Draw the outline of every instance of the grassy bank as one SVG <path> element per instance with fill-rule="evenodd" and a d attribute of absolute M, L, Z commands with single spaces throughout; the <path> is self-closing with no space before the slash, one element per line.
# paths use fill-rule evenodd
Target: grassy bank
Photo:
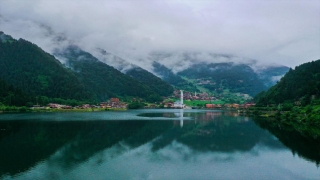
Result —
<path fill-rule="evenodd" d="M 188 106 L 192 106 L 205 107 L 206 104 L 223 104 L 226 102 L 219 100 L 214 100 L 210 101 L 202 100 L 186 100 L 185 99 L 184 104 Z"/>
<path fill-rule="evenodd" d="M 284 122 L 306 124 L 320 126 L 320 105 L 308 105 L 303 107 L 299 106 L 294 106 L 289 108 L 273 107 L 253 107 L 249 109 L 240 111 L 240 114 L 252 116 L 268 117 L 272 117 L 276 120 Z"/>

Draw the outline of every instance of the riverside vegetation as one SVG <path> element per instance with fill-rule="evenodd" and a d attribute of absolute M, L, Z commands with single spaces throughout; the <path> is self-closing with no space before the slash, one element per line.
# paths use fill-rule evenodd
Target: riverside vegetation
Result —
<path fill-rule="evenodd" d="M 255 97 L 255 101 L 257 102 L 257 107 L 251 109 L 245 112 L 247 113 L 255 115 L 269 116 L 273 117 L 281 123 L 290 124 L 296 128 L 300 128 L 304 126 L 309 126 L 312 130 L 312 126 L 320 127 L 320 60 L 316 60 L 308 63 L 303 64 L 299 66 L 294 69 L 290 69 L 288 73 L 274 86 L 267 91 L 266 92 L 262 92 Z M 304 128 L 307 130 L 308 128 Z"/>

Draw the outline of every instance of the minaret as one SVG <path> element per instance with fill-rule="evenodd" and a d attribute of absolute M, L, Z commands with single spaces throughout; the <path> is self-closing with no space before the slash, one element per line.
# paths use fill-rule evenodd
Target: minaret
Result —
<path fill-rule="evenodd" d="M 182 129 L 183 125 L 183 109 L 180 109 L 180 126 Z"/>
<path fill-rule="evenodd" d="M 181 94 L 181 99 L 180 101 L 181 105 L 182 110 L 183 108 L 183 90 L 180 90 Z"/>

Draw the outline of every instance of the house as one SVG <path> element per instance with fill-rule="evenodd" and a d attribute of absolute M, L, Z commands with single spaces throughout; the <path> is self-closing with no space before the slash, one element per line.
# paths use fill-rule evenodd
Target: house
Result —
<path fill-rule="evenodd" d="M 174 103 L 172 102 L 165 102 L 164 105 L 165 108 L 169 108 L 174 106 Z"/>
<path fill-rule="evenodd" d="M 114 102 L 119 103 L 120 102 L 119 98 L 110 98 L 110 102 Z"/>
<path fill-rule="evenodd" d="M 206 108 L 215 108 L 215 105 L 213 104 L 206 104 Z"/>
<path fill-rule="evenodd" d="M 175 108 L 179 108 L 183 107 L 184 109 L 185 105 L 183 103 L 182 105 L 180 101 L 176 101 L 173 106 Z"/>
<path fill-rule="evenodd" d="M 232 109 L 233 108 L 237 108 L 235 109 L 239 108 L 239 104 L 231 104 Z"/>
<path fill-rule="evenodd" d="M 91 107 L 89 104 L 83 104 L 82 107 L 82 109 L 87 109 Z"/>
<path fill-rule="evenodd" d="M 218 105 L 217 103 L 216 108 L 221 108 L 222 107 L 219 103 Z"/>
<path fill-rule="evenodd" d="M 63 106 L 62 105 L 55 103 L 50 103 L 47 105 L 51 108 L 55 109 L 59 109 Z"/>
<path fill-rule="evenodd" d="M 65 109 L 72 109 L 72 106 L 69 106 L 65 105 L 67 106 L 63 106 L 60 108 Z"/>
<path fill-rule="evenodd" d="M 255 103 L 245 103 L 244 106 L 245 108 L 249 108 L 256 105 Z"/>

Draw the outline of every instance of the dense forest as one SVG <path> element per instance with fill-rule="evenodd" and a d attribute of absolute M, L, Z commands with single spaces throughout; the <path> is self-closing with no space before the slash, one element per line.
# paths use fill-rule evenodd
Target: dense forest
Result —
<path fill-rule="evenodd" d="M 0 31 L 0 68 L 1 66 L 0 77 L 1 88 L 0 101 L 2 104 L 20 106 L 34 104 L 45 104 L 53 101 L 59 103 L 77 104 L 77 102 L 96 102 L 105 101 L 112 97 L 120 97 L 124 98 L 131 97 L 139 97 L 151 102 L 160 101 L 162 95 L 169 95 L 173 90 L 171 86 L 164 82 L 160 82 L 154 79 L 150 80 L 159 85 L 148 85 L 148 80 L 142 79 L 140 81 L 122 73 L 110 66 L 101 62 L 90 54 L 76 47 L 71 46 L 66 50 L 57 54 L 68 60 L 64 65 L 52 55 L 44 51 L 36 45 L 22 39 L 16 40 Z"/>
<path fill-rule="evenodd" d="M 232 92 L 238 92 L 248 94 L 253 96 L 262 91 L 266 89 L 266 87 L 255 72 L 249 66 L 244 64 L 224 63 L 215 63 L 207 64 L 201 63 L 203 64 L 196 64 L 189 68 L 185 70 L 178 73 L 178 75 L 184 76 L 189 79 L 193 79 L 195 80 L 200 79 L 209 82 L 202 85 L 204 87 L 212 91 L 215 91 L 221 89 L 228 89 Z"/>
<path fill-rule="evenodd" d="M 84 86 L 88 91 L 95 95 L 94 98 L 100 101 L 104 101 L 111 97 L 122 97 L 127 96 L 144 98 L 149 101 L 157 101 L 161 100 L 160 95 L 152 90 L 149 86 L 124 74 L 112 67 L 100 61 L 89 53 L 82 50 L 76 46 L 69 46 L 67 49 L 61 50 L 53 54 L 59 58 L 60 57 L 66 60 L 65 66 L 75 73 L 79 80 Z"/>
<path fill-rule="evenodd" d="M 176 74 L 175 74 L 169 69 L 163 65 L 159 63 L 154 61 L 152 65 L 153 65 L 154 71 L 157 75 L 161 76 L 162 79 L 166 82 L 172 85 L 178 89 L 181 89 L 192 92 L 197 91 L 199 91 L 196 86 L 195 86 L 184 79 L 180 76 Z"/>
<path fill-rule="evenodd" d="M 266 87 L 269 88 L 276 84 L 276 81 L 280 79 L 282 77 L 289 71 L 289 67 L 283 66 L 278 66 L 274 67 L 269 67 L 263 68 L 257 71 L 257 73 L 259 77 L 263 82 Z"/>
<path fill-rule="evenodd" d="M 169 84 L 165 82 L 160 78 L 145 70 L 139 67 L 134 67 L 126 72 L 126 74 L 135 79 L 145 84 L 151 88 L 151 89 L 157 93 L 162 96 L 167 96 L 171 95 L 173 91 L 173 87 Z"/>
<path fill-rule="evenodd" d="M 14 106 L 24 106 L 29 102 L 31 101 L 31 97 L 21 90 L 10 85 L 6 82 L 0 78 L 0 106 L 5 105 Z"/>
<path fill-rule="evenodd" d="M 0 74 L 0 78 L 14 86 L 24 91 L 31 96 L 44 96 L 52 98 L 75 99 L 82 100 L 90 98 L 90 94 L 84 88 L 74 73 L 64 68 L 61 63 L 52 56 L 44 51 L 34 44 L 22 39 L 16 40 L 0 32 L 1 36 L 0 51 L 0 65 L 1 69 Z"/>
<path fill-rule="evenodd" d="M 285 103 L 293 103 L 305 105 L 310 104 L 311 100 L 318 99 L 320 95 L 320 60 L 310 62 L 306 63 L 299 66 L 294 69 L 290 69 L 288 73 L 274 86 L 267 91 L 266 92 L 262 92 L 255 97 L 256 102 L 261 105 Z"/>

